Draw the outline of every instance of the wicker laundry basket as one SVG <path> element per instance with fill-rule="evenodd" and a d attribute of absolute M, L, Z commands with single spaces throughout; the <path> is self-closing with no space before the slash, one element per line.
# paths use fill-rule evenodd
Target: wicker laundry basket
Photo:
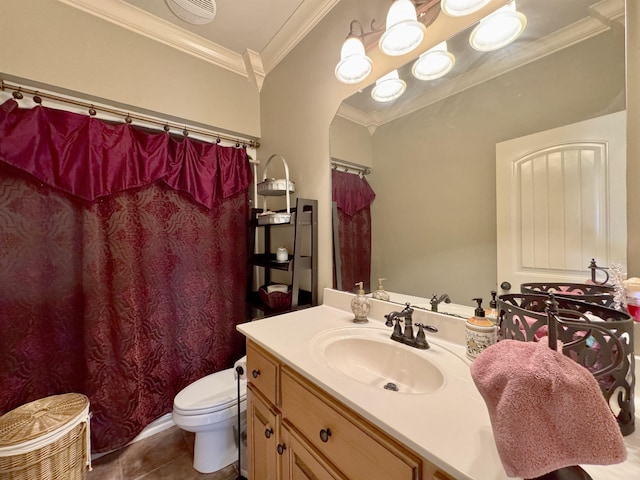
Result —
<path fill-rule="evenodd" d="M 87 469 L 90 464 L 89 431 L 89 401 L 86 396 L 76 393 L 69 393 L 40 399 L 21 406 L 0 417 L 0 480 L 84 480 Z"/>

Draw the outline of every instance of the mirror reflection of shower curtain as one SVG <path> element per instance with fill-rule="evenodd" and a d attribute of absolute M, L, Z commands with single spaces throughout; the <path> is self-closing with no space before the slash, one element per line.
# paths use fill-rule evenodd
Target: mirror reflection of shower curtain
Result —
<path fill-rule="evenodd" d="M 356 282 L 363 282 L 365 291 L 370 291 L 371 261 L 371 221 L 370 206 L 376 195 L 364 177 L 359 175 L 340 171 L 332 169 L 332 197 L 334 209 L 334 284 L 339 290 L 354 291 Z"/>

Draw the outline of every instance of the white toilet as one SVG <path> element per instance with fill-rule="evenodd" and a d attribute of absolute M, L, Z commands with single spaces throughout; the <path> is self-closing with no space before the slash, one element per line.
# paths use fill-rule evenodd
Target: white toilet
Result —
<path fill-rule="evenodd" d="M 217 471 L 233 463 L 238 460 L 237 409 L 237 380 L 234 375 L 234 367 L 204 377 L 187 386 L 175 396 L 172 416 L 175 423 L 181 429 L 195 433 L 194 458 L 193 467 L 201 473 L 209 473 Z M 240 379 L 241 432 L 245 432 L 246 402 L 246 379 Z M 242 460 L 242 470 L 246 461 Z M 243 443 L 242 449 L 247 450 Z"/>

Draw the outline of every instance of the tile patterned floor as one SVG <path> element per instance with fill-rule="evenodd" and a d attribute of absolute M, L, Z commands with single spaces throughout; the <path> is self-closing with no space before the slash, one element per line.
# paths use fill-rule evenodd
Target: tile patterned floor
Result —
<path fill-rule="evenodd" d="M 87 480 L 236 480 L 238 476 L 237 463 L 215 473 L 203 474 L 195 470 L 192 465 L 193 455 L 194 433 L 186 432 L 174 426 L 164 431 L 99 458 L 93 461 L 93 470 L 87 473 Z"/>

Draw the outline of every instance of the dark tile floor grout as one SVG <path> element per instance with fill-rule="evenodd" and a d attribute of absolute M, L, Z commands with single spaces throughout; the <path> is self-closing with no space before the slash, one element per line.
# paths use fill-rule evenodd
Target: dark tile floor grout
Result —
<path fill-rule="evenodd" d="M 217 472 L 206 474 L 200 473 L 193 468 L 193 455 L 194 433 L 186 432 L 175 426 L 143 440 L 134 443 L 124 448 L 100 457 L 92 462 L 93 469 L 87 475 L 86 480 L 170 480 L 174 479 L 187 480 L 236 480 L 238 476 L 237 462 Z"/>

